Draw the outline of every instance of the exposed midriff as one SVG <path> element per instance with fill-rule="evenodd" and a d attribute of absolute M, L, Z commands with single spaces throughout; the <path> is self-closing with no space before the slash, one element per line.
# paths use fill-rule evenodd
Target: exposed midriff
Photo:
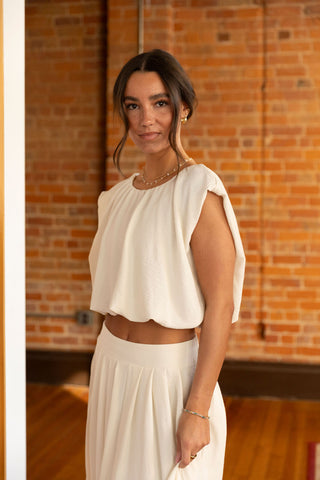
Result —
<path fill-rule="evenodd" d="M 149 344 L 167 344 L 178 343 L 190 340 L 195 336 L 195 328 L 187 329 L 176 329 L 164 327 L 150 319 L 148 322 L 140 323 L 131 321 L 120 315 L 114 315 L 107 314 L 105 318 L 105 324 L 109 331 L 115 336 L 124 340 L 136 343 Z"/>

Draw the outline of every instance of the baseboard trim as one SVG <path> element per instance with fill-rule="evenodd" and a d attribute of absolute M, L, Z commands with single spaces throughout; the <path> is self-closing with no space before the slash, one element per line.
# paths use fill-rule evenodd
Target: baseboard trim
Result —
<path fill-rule="evenodd" d="M 320 365 L 288 363 L 260 362 L 255 362 L 231 360 L 226 360 L 222 369 L 219 381 L 222 392 L 226 395 L 249 397 L 254 397 L 261 396 L 293 399 L 316 400 L 320 400 Z"/>
<path fill-rule="evenodd" d="M 219 379 L 220 386 L 224 395 L 251 397 L 266 397 L 320 400 L 320 365 L 264 362 L 254 362 L 235 360 L 225 360 Z M 63 384 L 71 384 L 88 385 L 92 353 L 36 350 L 28 350 L 26 359 L 27 369 L 27 382 L 32 383 Z"/>
<path fill-rule="evenodd" d="M 82 352 L 31 350 L 27 350 L 26 355 L 26 374 L 27 382 L 32 383 L 61 384 L 69 384 L 88 385 L 90 368 L 92 357 L 92 353 Z"/>

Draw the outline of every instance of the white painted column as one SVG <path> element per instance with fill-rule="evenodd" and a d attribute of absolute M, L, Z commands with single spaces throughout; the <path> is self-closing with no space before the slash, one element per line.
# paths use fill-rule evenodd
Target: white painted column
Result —
<path fill-rule="evenodd" d="M 5 330 L 5 387 L 6 409 L 5 421 L 6 425 L 6 480 L 24 480 L 26 476 L 26 428 L 25 377 L 25 176 L 24 103 L 24 53 L 25 35 L 24 28 L 25 6 L 23 0 L 3 0 L 4 99 L 4 172 L 5 206 L 4 237 L 4 275 L 5 295 L 4 308 Z"/>

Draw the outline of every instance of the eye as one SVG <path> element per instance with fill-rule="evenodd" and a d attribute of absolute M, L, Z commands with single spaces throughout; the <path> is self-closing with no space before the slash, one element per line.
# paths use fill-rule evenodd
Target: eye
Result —
<path fill-rule="evenodd" d="M 161 107 L 163 107 L 169 105 L 169 102 L 166 100 L 164 99 L 162 99 L 156 102 L 156 106 Z"/>
<path fill-rule="evenodd" d="M 126 110 L 134 110 L 138 108 L 138 105 L 135 103 L 126 103 L 125 106 Z"/>

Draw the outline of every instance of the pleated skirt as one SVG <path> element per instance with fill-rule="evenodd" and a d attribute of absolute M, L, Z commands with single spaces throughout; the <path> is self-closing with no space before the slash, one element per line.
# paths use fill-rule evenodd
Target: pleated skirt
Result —
<path fill-rule="evenodd" d="M 161 345 L 139 344 L 116 338 L 104 325 L 99 336 L 91 367 L 86 436 L 86 480 L 222 480 L 226 438 L 226 419 L 224 403 L 217 383 L 209 410 L 210 420 L 210 443 L 199 452 L 196 458 L 184 470 L 175 464 L 176 444 L 176 431 L 181 413 L 189 393 L 197 361 L 198 347 L 197 338 L 182 343 Z"/>

